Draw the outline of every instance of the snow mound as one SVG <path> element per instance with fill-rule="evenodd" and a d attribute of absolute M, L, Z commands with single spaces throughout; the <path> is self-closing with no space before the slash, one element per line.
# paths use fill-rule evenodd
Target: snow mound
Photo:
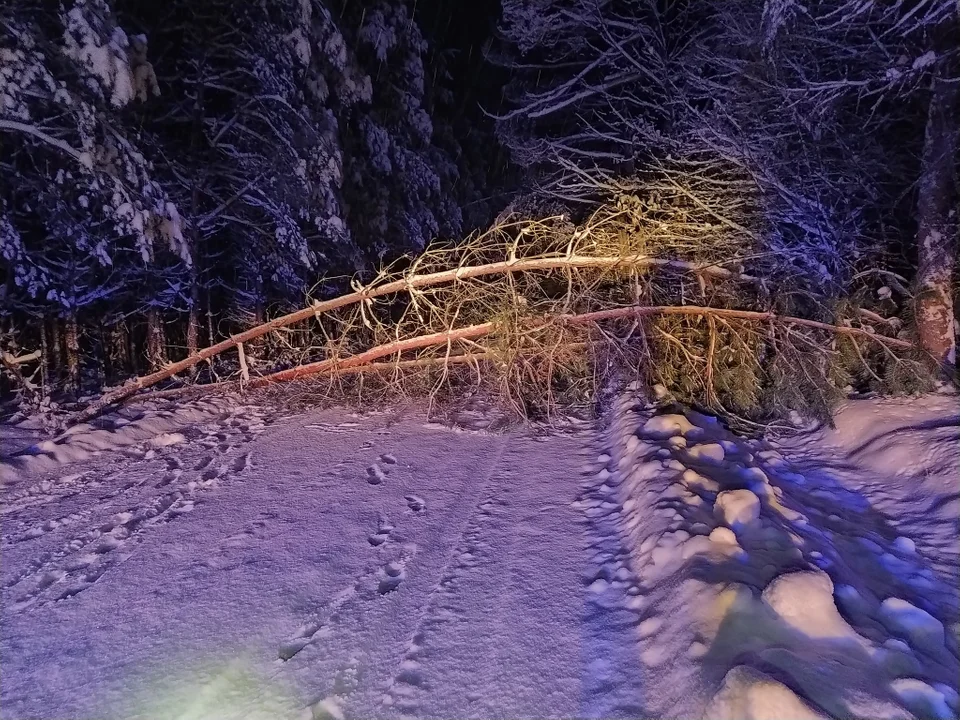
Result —
<path fill-rule="evenodd" d="M 832 581 L 826 573 L 818 570 L 791 572 L 777 577 L 763 590 L 762 599 L 788 625 L 810 637 L 861 640 L 860 636 L 841 616 L 834 602 Z"/>
<path fill-rule="evenodd" d="M 716 527 L 709 535 L 709 540 L 715 543 L 725 545 L 737 545 L 738 543 L 737 538 L 733 531 L 726 527 Z"/>
<path fill-rule="evenodd" d="M 917 648 L 935 652 L 942 650 L 944 646 L 945 634 L 943 623 L 925 611 L 900 598 L 892 597 L 884 600 L 880 607 L 879 618 L 884 625 L 891 631 L 906 638 Z"/>
<path fill-rule="evenodd" d="M 664 439 L 674 436 L 694 437 L 702 433 L 701 429 L 689 421 L 684 415 L 675 414 L 657 415 L 648 419 L 643 427 L 643 433 L 653 438 Z"/>
<path fill-rule="evenodd" d="M 719 491 L 719 484 L 714 480 L 705 477 L 693 470 L 688 469 L 683 472 L 681 479 L 683 484 L 692 489 L 701 489 L 705 491 L 715 493 Z"/>
<path fill-rule="evenodd" d="M 161 448 L 170 446 L 181 443 L 186 442 L 186 438 L 182 433 L 176 432 L 178 433 L 162 433 L 152 438 L 148 441 L 151 446 L 155 448 Z"/>
<path fill-rule="evenodd" d="M 725 456 L 725 452 L 723 446 L 718 443 L 709 443 L 694 446 L 689 449 L 689 453 L 691 457 L 702 462 L 717 465 L 723 463 Z"/>
<path fill-rule="evenodd" d="M 921 718 L 930 718 L 936 720 L 954 720 L 955 716 L 948 704 L 944 694 L 921 680 L 913 678 L 902 678 L 893 681 L 890 686 L 894 692 L 912 712 Z"/>
<path fill-rule="evenodd" d="M 219 398 L 214 400 L 203 400 L 184 405 L 174 411 L 146 410 L 133 420 L 115 416 L 73 426 L 56 438 L 39 442 L 8 461 L 0 461 L 0 483 L 13 483 L 30 476 L 54 471 L 65 465 L 86 461 L 99 453 L 119 450 L 144 443 L 157 449 L 185 442 L 185 436 L 177 431 L 185 426 L 196 425 L 215 419 L 230 407 L 230 398 Z"/>
<path fill-rule="evenodd" d="M 735 530 L 749 525 L 756 522 L 760 516 L 760 501 L 757 495 L 749 490 L 742 489 L 721 492 L 717 497 L 715 507 L 715 513 L 726 525 Z"/>
<path fill-rule="evenodd" d="M 770 720 L 774 719 L 793 720 L 828 720 L 828 716 L 819 713 L 807 705 L 788 687 L 757 671 L 744 666 L 737 666 L 728 672 L 724 678 L 722 687 L 710 703 L 704 715 L 704 720 Z"/>

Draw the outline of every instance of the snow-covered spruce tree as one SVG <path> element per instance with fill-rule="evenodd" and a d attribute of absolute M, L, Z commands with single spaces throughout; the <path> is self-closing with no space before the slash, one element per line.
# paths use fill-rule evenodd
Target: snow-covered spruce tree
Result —
<path fill-rule="evenodd" d="M 181 1 L 165 7 L 119 2 L 130 22 L 149 29 L 154 44 L 166 60 L 158 69 L 168 108 L 144 114 L 143 123 L 164 159 L 167 183 L 185 214 L 188 240 L 195 263 L 189 295 L 188 350 L 196 345 L 199 304 L 225 300 L 235 321 L 252 322 L 262 318 L 269 303 L 298 306 L 317 279 L 325 275 L 348 275 L 379 262 L 382 257 L 416 249 L 437 235 L 459 230 L 459 209 L 452 201 L 457 168 L 434 138 L 427 103 L 430 88 L 423 65 L 425 43 L 403 2 L 384 3 L 369 9 L 314 1 L 239 4 L 226 0 L 201 7 Z"/>
<path fill-rule="evenodd" d="M 0 253 L 7 270 L 6 306 L 27 317 L 52 318 L 55 327 L 50 339 L 59 353 L 61 336 L 70 385 L 77 386 L 80 379 L 80 337 L 85 320 L 122 303 L 144 277 L 161 275 L 189 264 L 178 209 L 154 178 L 152 166 L 122 122 L 124 108 L 156 93 L 156 81 L 146 55 L 146 38 L 127 35 L 103 0 L 78 0 L 56 9 L 45 3 L 19 3 L 0 12 L 0 166 L 2 170 Z"/>
<path fill-rule="evenodd" d="M 356 52 L 352 59 L 370 83 L 370 95 L 343 119 L 345 150 L 345 190 L 350 226 L 369 263 L 378 263 L 382 258 L 419 250 L 438 236 L 452 236 L 461 232 L 461 213 L 454 194 L 459 172 L 455 160 L 436 137 L 430 105 L 432 76 L 425 64 L 428 47 L 407 3 L 402 0 L 385 0 L 365 5 L 348 2 L 338 3 L 337 15 Z"/>
<path fill-rule="evenodd" d="M 211 314 L 225 305 L 230 319 L 244 324 L 264 319 L 268 303 L 300 304 L 318 274 L 332 268 L 355 267 L 356 256 L 340 200 L 342 158 L 338 122 L 330 106 L 330 85 L 340 85 L 344 68 L 335 71 L 323 58 L 344 55 L 346 47 L 330 16 L 318 2 L 237 3 L 226 1 L 209 4 L 178 2 L 163 8 L 135 3 L 121 5 L 132 21 L 149 28 L 167 60 L 157 69 L 168 101 L 164 112 L 147 114 L 143 120 L 158 153 L 168 159 L 162 168 L 167 184 L 185 211 L 188 243 L 197 266 L 184 296 L 188 317 L 185 336 L 188 352 L 197 349 L 201 304 L 208 307 L 208 335 L 213 335 Z M 350 91 L 349 103 L 364 95 Z"/>

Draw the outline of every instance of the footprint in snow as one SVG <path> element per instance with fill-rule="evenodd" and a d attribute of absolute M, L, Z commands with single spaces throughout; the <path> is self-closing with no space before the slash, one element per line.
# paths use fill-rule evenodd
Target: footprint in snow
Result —
<path fill-rule="evenodd" d="M 378 587 L 378 594 L 385 595 L 397 589 L 405 577 L 405 571 L 403 566 L 400 562 L 394 561 L 385 565 L 381 570 L 381 575 Z"/>
<path fill-rule="evenodd" d="M 176 470 L 164 474 L 161 479 L 154 487 L 157 488 L 162 488 L 170 484 L 179 479 L 180 475 L 180 470 Z"/>
<path fill-rule="evenodd" d="M 384 454 L 380 455 L 379 460 L 385 464 L 392 465 L 397 465 L 397 459 L 392 454 Z"/>
<path fill-rule="evenodd" d="M 248 452 L 234 459 L 231 465 L 231 471 L 236 472 L 241 472 L 251 467 L 250 453 Z"/>
<path fill-rule="evenodd" d="M 206 468 L 210 465 L 214 458 L 212 455 L 203 458 L 192 468 L 196 471 L 204 470 Z"/>
<path fill-rule="evenodd" d="M 380 485 L 386 480 L 386 472 L 377 464 L 375 463 L 366 469 L 367 478 L 366 479 L 369 484 L 374 485 Z"/>
<path fill-rule="evenodd" d="M 409 508 L 415 512 L 420 512 L 424 510 L 426 506 L 425 500 L 415 495 L 406 495 L 404 498 L 406 501 Z"/>
<path fill-rule="evenodd" d="M 381 516 L 378 520 L 378 528 L 377 532 L 372 534 L 368 537 L 368 541 L 372 546 L 377 547 L 383 545 L 390 537 L 391 532 L 394 530 L 394 527 L 387 518 Z"/>

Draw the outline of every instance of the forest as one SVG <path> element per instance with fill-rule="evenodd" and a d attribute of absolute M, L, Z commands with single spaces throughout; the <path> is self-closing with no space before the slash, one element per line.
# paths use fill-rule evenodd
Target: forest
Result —
<path fill-rule="evenodd" d="M 697 404 L 744 417 L 770 417 L 795 408 L 825 412 L 849 389 L 909 392 L 925 388 L 955 369 L 958 144 L 960 140 L 960 15 L 954 0 L 507 0 L 474 4 L 397 0 L 176 0 L 148 4 L 129 0 L 25 0 L 0 7 L 0 391 L 34 407 L 123 388 L 113 399 L 151 385 L 234 382 L 254 385 L 320 373 L 362 372 L 370 361 L 431 388 L 476 376 L 491 380 L 522 414 L 597 398 L 613 378 L 640 377 Z"/>

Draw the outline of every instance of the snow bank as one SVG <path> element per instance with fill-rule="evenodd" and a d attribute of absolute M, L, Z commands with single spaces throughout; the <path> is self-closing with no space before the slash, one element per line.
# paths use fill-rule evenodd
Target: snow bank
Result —
<path fill-rule="evenodd" d="M 834 602 L 834 586 L 828 574 L 818 570 L 812 570 L 784 574 L 775 578 L 763 591 L 762 599 L 787 624 L 810 637 L 819 638 L 849 639 L 859 641 L 863 640 L 840 614 Z"/>
<path fill-rule="evenodd" d="M 704 720 L 829 720 L 828 716 L 815 711 L 803 702 L 794 692 L 784 685 L 748 667 L 738 666 L 728 672 L 724 678 L 723 685 L 708 707 L 704 715 Z"/>
<path fill-rule="evenodd" d="M 611 493 L 636 586 L 627 587 L 646 615 L 638 623 L 648 687 L 682 687 L 649 704 L 646 711 L 672 717 L 747 718 L 862 718 L 957 717 L 952 701 L 960 671 L 958 642 L 944 627 L 960 620 L 956 590 L 947 563 L 938 563 L 935 551 L 957 546 L 957 518 L 935 525 L 930 511 L 952 503 L 942 479 L 960 468 L 960 442 L 947 447 L 941 439 L 957 432 L 950 414 L 956 398 L 935 397 L 885 405 L 883 400 L 844 408 L 835 431 L 819 430 L 798 438 L 748 441 L 729 432 L 713 419 L 673 407 L 664 412 L 634 396 L 617 406 L 602 484 Z M 942 495 L 895 493 L 875 480 L 898 469 L 896 463 L 940 477 Z M 720 689 L 698 688 L 695 680 L 705 671 L 726 673 Z M 763 665 L 741 666 L 743 657 L 756 658 Z M 897 521 L 901 517 L 917 518 L 915 527 Z M 922 424 L 922 429 L 903 429 L 904 423 Z M 887 499 L 882 516 L 873 510 Z M 776 680 L 765 673 L 776 667 Z"/>
<path fill-rule="evenodd" d="M 760 501 L 756 494 L 746 489 L 724 491 L 718 494 L 715 504 L 715 511 L 718 517 L 729 527 L 735 530 L 752 524 L 759 520 L 760 514 Z"/>
<path fill-rule="evenodd" d="M 941 651 L 944 646 L 945 635 L 943 623 L 925 611 L 900 598 L 892 597 L 884 600 L 880 607 L 878 617 L 888 629 L 900 636 L 906 638 L 917 648 L 935 652 Z"/>
<path fill-rule="evenodd" d="M 54 471 L 68 464 L 81 462 L 101 453 L 115 451 L 145 443 L 155 448 L 160 448 L 186 441 L 186 437 L 177 430 L 187 426 L 210 421 L 217 418 L 230 407 L 230 399 L 219 398 L 192 402 L 172 410 L 148 409 L 129 419 L 121 415 L 107 416 L 92 423 L 84 423 L 73 426 L 54 439 L 42 441 L 25 449 L 22 453 L 0 463 L 0 483 L 13 483 L 31 476 Z"/>

